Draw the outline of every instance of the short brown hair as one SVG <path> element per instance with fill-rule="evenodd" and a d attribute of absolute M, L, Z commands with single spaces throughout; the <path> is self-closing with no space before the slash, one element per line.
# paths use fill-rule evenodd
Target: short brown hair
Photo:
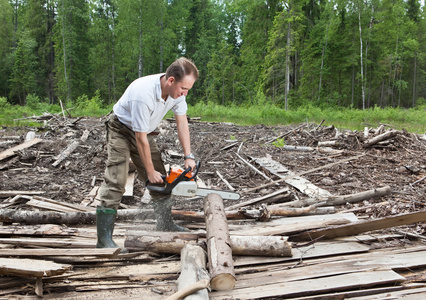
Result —
<path fill-rule="evenodd" d="M 194 62 L 191 60 L 184 57 L 181 57 L 173 62 L 167 69 L 166 72 L 166 78 L 168 78 L 172 76 L 177 80 L 175 81 L 180 82 L 184 77 L 188 75 L 192 75 L 196 81 L 197 79 L 198 81 L 198 70 Z"/>

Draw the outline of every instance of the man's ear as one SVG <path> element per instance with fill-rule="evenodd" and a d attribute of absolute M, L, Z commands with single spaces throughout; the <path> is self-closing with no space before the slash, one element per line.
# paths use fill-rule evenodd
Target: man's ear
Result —
<path fill-rule="evenodd" d="M 167 81 L 171 84 L 172 84 L 176 81 L 174 77 L 175 76 L 170 76 Z"/>

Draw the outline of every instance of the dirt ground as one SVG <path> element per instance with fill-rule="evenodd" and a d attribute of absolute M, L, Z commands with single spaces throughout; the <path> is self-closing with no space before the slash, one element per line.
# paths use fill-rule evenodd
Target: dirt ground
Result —
<path fill-rule="evenodd" d="M 199 177 L 208 187 L 229 190 L 225 180 L 241 195 L 240 201 L 246 201 L 272 192 L 286 185 L 282 182 L 253 191 L 253 187 L 259 187 L 269 182 L 246 163 L 248 162 L 274 181 L 281 179 L 256 165 L 252 158 L 269 157 L 285 166 L 294 173 L 306 173 L 303 177 L 334 195 L 348 195 L 390 185 L 393 192 L 389 195 L 353 204 L 340 205 L 337 212 L 353 212 L 361 219 L 371 219 L 424 210 L 426 203 L 426 136 L 397 130 L 394 136 L 366 147 L 364 142 L 391 130 L 390 126 L 370 127 L 368 133 L 348 130 L 308 123 L 285 126 L 240 126 L 229 123 L 211 123 L 196 119 L 190 119 L 192 149 L 201 164 Z M 80 204 L 94 186 L 101 184 L 106 158 L 104 122 L 106 118 L 61 118 L 57 116 L 48 116 L 39 121 L 47 120 L 43 128 L 17 127 L 0 127 L 0 152 L 24 142 L 27 133 L 32 131 L 44 141 L 0 161 L 0 191 L 43 191 L 43 197 L 66 202 Z M 183 159 L 173 120 L 164 120 L 159 129 L 161 133 L 156 138 L 166 164 L 183 166 Z M 145 184 L 136 178 L 133 200 L 123 199 L 125 208 L 149 208 L 148 204 L 141 202 Z M 88 139 L 77 147 L 73 153 L 56 167 L 52 165 L 68 145 L 79 140 L 86 129 L 90 131 Z M 174 208 L 197 211 L 202 211 L 202 200 L 189 201 L 176 201 Z M 398 228 L 408 234 L 425 235 L 426 228 L 425 222 Z M 365 154 L 357 159 L 324 168 L 320 167 L 360 154 Z M 292 198 L 300 199 L 305 197 L 301 192 L 290 186 Z M 318 142 L 335 141 L 335 145 L 327 148 L 319 147 Z M 295 151 L 285 150 L 282 145 L 298 147 Z M 13 206 L 14 209 L 30 209 L 24 204 Z M 225 207 L 232 205 L 235 201 L 225 200 Z M 313 147 L 304 152 L 304 147 Z"/>
<path fill-rule="evenodd" d="M 207 186 L 222 189 L 229 189 L 219 174 L 237 191 L 241 193 L 241 202 L 267 193 L 283 186 L 276 184 L 247 194 L 243 191 L 268 183 L 238 156 L 250 162 L 252 158 L 269 156 L 295 173 L 305 172 L 351 156 L 364 153 L 361 158 L 304 175 L 311 182 L 335 195 L 347 195 L 389 185 L 393 191 L 391 195 L 357 204 L 341 206 L 342 210 L 359 208 L 353 211 L 363 218 L 376 218 L 425 209 L 426 201 L 426 156 L 426 140 L 421 140 L 422 136 L 401 131 L 393 138 L 367 148 L 363 146 L 365 140 L 364 133 L 311 124 L 303 124 L 288 126 L 240 126 L 228 123 L 209 123 L 195 120 L 190 122 L 192 149 L 201 164 L 199 176 Z M 71 119 L 51 119 L 44 128 L 3 127 L 0 132 L 0 152 L 24 141 L 27 132 L 36 130 L 36 136 L 42 138 L 43 142 L 19 152 L 16 156 L 0 161 L 0 190 L 44 191 L 43 197 L 79 204 L 90 191 L 95 178 L 97 185 L 102 181 L 106 157 L 104 118 L 93 118 Z M 182 152 L 178 140 L 173 120 L 167 120 L 161 124 L 157 142 L 162 152 L 165 164 L 183 166 Z M 80 139 L 85 129 L 90 130 L 89 138 L 56 168 L 51 165 L 70 142 Z M 324 141 L 337 141 L 339 146 L 333 148 L 341 152 L 336 154 L 322 151 L 317 145 Z M 181 208 L 201 211 L 200 203 L 176 202 L 176 209 Z M 282 144 L 300 147 L 304 146 L 316 148 L 312 151 L 290 151 L 282 149 Z M 136 179 L 135 186 L 135 199 L 141 199 L 144 184 Z M 370 128 L 369 138 L 376 136 L 390 127 Z M 413 229 L 419 234 L 424 234 L 425 227 L 421 224 Z M 260 170 L 273 180 L 280 179 L 264 170 Z M 145 204 L 137 202 L 123 204 L 141 206 Z M 293 190 L 295 197 L 302 197 L 298 190 Z M 380 201 L 380 205 L 372 205 Z"/>

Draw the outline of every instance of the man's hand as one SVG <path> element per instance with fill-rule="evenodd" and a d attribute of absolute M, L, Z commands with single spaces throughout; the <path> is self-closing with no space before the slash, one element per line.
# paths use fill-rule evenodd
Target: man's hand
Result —
<path fill-rule="evenodd" d="M 154 172 L 150 174 L 147 174 L 147 178 L 150 183 L 153 184 L 159 184 L 164 182 L 162 178 L 162 174 L 159 172 L 154 170 Z"/>
<path fill-rule="evenodd" d="M 191 171 L 194 171 L 196 166 L 196 161 L 192 159 L 186 159 L 185 162 L 185 169 L 188 169 L 186 168 L 191 167 Z"/>

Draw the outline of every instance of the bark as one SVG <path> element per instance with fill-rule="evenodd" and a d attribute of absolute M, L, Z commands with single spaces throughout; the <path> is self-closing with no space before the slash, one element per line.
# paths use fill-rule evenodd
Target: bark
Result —
<path fill-rule="evenodd" d="M 181 252 L 181 273 L 178 279 L 178 289 L 180 293 L 186 296 L 184 300 L 196 300 L 209 299 L 207 287 L 210 285 L 210 277 L 206 269 L 206 253 L 202 247 L 193 245 L 186 245 Z"/>
<path fill-rule="evenodd" d="M 64 224 L 68 225 L 85 224 L 96 224 L 96 215 L 95 211 L 91 212 L 69 212 L 65 213 L 46 211 L 28 211 L 9 209 L 0 209 L 0 222 L 13 223 L 38 224 Z M 153 210 L 149 209 L 125 209 L 123 210 L 118 210 L 117 217 L 117 221 L 130 220 L 135 220 L 133 219 L 142 220 L 154 217 Z"/>
<path fill-rule="evenodd" d="M 384 133 L 368 140 L 364 142 L 364 147 L 370 147 L 380 142 L 391 138 L 397 135 L 397 131 L 393 130 Z"/>
<path fill-rule="evenodd" d="M 223 200 L 220 195 L 213 193 L 204 198 L 204 207 L 206 227 L 207 250 L 209 271 L 211 276 L 211 286 L 213 290 L 232 290 L 235 286 L 236 281 L 233 263 L 231 245 L 228 226 L 223 204 Z"/>
<path fill-rule="evenodd" d="M 204 234 L 194 233 L 170 232 L 136 231 L 129 231 L 126 236 L 124 245 L 128 250 L 137 252 L 140 251 L 148 251 L 157 253 L 178 254 L 189 245 L 196 245 L 203 246 L 206 241 L 200 237 Z M 234 235 L 230 236 L 231 255 L 250 256 L 268 256 L 273 257 L 292 256 L 291 245 L 287 241 L 287 237 L 279 236 L 247 236 Z"/>
<path fill-rule="evenodd" d="M 157 253 L 173 253 L 177 254 L 181 252 L 184 247 L 189 244 L 195 244 L 199 243 L 199 237 L 198 233 L 172 232 L 144 231 L 127 231 L 126 238 L 124 244 L 125 248 L 131 251 L 151 251 Z"/>

